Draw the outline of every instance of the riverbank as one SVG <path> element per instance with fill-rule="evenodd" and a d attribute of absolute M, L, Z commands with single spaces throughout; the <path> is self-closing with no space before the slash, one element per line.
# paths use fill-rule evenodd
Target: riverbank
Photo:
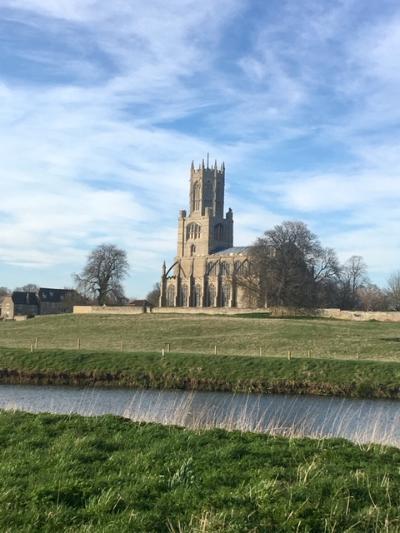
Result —
<path fill-rule="evenodd" d="M 196 431 L 150 424 L 137 424 L 113 416 L 93 417 L 65 416 L 2 412 L 0 416 L 0 530 L 5 531 L 170 531 L 232 532 L 237 531 L 358 531 L 399 531 L 400 479 L 400 449 L 376 446 L 360 447 L 343 440 L 318 440 L 286 438 L 218 430 Z"/>
<path fill-rule="evenodd" d="M 327 395 L 354 398 L 400 398 L 400 363 L 386 362 L 296 358 L 290 360 L 282 358 L 239 356 L 221 356 L 166 353 L 164 357 L 157 353 L 133 353 L 68 350 L 39 350 L 32 352 L 20 349 L 0 348 L 0 384 L 41 384 L 120 387 L 217 391 Z"/>

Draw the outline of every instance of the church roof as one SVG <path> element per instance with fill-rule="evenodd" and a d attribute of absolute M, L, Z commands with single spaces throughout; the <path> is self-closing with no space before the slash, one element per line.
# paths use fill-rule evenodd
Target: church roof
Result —
<path fill-rule="evenodd" d="M 228 256 L 239 255 L 245 255 L 249 252 L 250 248 L 251 247 L 245 246 L 235 246 L 237 247 L 233 247 L 218 251 L 212 254 L 214 256 L 223 256 L 230 255 Z"/>

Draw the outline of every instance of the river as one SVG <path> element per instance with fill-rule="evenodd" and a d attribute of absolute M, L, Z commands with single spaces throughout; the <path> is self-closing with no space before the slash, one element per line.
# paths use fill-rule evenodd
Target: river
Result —
<path fill-rule="evenodd" d="M 379 443 L 400 447 L 400 401 L 390 400 L 365 400 L 310 396 L 242 394 L 227 393 L 96 388 L 83 388 L 52 386 L 0 385 L 0 409 L 22 410 L 34 413 L 44 412 L 66 414 L 76 413 L 87 416 L 111 414 L 128 418 L 132 420 L 184 426 L 196 429 L 218 427 L 233 430 L 264 432 L 288 436 L 333 437 L 342 437 L 358 443 Z"/>

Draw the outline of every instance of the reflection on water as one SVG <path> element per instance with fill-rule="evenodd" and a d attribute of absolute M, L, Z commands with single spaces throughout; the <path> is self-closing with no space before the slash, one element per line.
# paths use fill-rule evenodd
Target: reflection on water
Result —
<path fill-rule="evenodd" d="M 320 437 L 343 437 L 359 443 L 372 442 L 400 446 L 400 402 L 385 400 L 365 400 L 330 398 L 307 396 L 269 395 L 174 391 L 59 387 L 51 386 L 0 385 L 0 409 L 17 409 L 31 412 L 74 413 L 91 416 L 105 414 L 112 414 L 126 417 L 136 421 L 146 421 L 185 426 L 193 428 L 208 428 L 215 427 L 289 435 Z"/>

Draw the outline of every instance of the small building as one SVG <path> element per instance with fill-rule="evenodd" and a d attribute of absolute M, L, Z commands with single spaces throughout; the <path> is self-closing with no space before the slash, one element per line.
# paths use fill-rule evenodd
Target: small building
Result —
<path fill-rule="evenodd" d="M 6 319 L 13 319 L 17 316 L 35 316 L 39 314 L 39 302 L 37 294 L 35 292 L 21 291 L 15 291 L 9 296 L 5 296 L 2 301 L 1 306 L 1 318 Z"/>
<path fill-rule="evenodd" d="M 0 318 L 5 320 L 10 319 L 14 319 L 21 316 L 32 317 L 38 315 L 60 314 L 65 313 L 72 313 L 74 303 L 76 303 L 78 296 L 75 290 L 67 289 L 41 288 L 34 292 L 26 291 L 15 291 L 9 296 L 5 296 L 2 300 L 0 307 Z"/>
<path fill-rule="evenodd" d="M 40 304 L 40 314 L 43 315 L 54 314 L 71 313 L 77 296 L 76 290 L 66 289 L 40 288 L 37 293 Z"/>

